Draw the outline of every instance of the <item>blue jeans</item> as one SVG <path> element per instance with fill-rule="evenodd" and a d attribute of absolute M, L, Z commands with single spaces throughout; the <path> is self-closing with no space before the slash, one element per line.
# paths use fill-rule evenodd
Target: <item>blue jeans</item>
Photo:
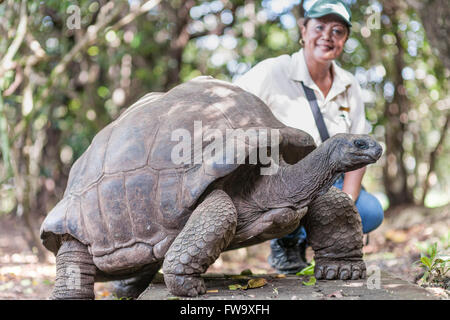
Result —
<path fill-rule="evenodd" d="M 355 204 L 358 211 L 361 217 L 363 230 L 364 234 L 368 233 L 376 229 L 382 222 L 384 217 L 384 213 L 382 207 L 380 203 L 376 197 L 369 193 L 362 187 L 357 200 Z M 303 226 L 299 226 L 296 230 L 289 234 L 283 238 L 289 239 L 293 239 L 298 238 L 299 242 L 303 242 L 307 237 L 306 232 Z M 334 186 L 342 190 L 343 184 L 343 175 L 334 183 Z"/>

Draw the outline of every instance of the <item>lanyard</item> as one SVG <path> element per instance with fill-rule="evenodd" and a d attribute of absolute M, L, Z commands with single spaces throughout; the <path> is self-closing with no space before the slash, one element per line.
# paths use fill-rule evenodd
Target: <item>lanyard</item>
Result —
<path fill-rule="evenodd" d="M 328 131 L 324 122 L 322 114 L 317 103 L 317 99 L 313 90 L 305 85 L 302 81 L 301 83 L 303 88 L 306 96 L 308 100 L 318 129 L 322 142 L 326 140 L 330 137 Z"/>

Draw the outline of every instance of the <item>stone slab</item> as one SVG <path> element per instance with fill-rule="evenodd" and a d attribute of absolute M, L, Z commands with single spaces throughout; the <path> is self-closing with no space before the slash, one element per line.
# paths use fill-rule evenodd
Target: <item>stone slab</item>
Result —
<path fill-rule="evenodd" d="M 331 281 L 319 280 L 313 286 L 307 286 L 302 283 L 309 281 L 309 276 L 302 276 L 288 275 L 281 277 L 276 274 L 267 274 L 246 276 L 208 273 L 203 276 L 208 293 L 195 298 L 176 297 L 167 290 L 162 275 L 158 274 L 148 288 L 143 292 L 139 298 L 141 300 L 226 300 L 264 300 L 268 299 L 285 300 L 433 300 L 440 299 L 421 287 L 395 277 L 385 272 L 380 272 L 379 283 L 372 277 L 362 280 L 335 280 Z M 267 284 L 262 287 L 244 290 L 240 289 L 230 291 L 229 286 L 239 284 L 243 286 L 252 278 L 266 278 Z"/>

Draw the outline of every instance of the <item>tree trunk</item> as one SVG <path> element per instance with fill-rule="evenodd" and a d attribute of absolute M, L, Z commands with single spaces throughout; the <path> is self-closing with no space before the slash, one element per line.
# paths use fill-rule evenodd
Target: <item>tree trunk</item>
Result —
<path fill-rule="evenodd" d="M 401 8 L 396 2 L 384 2 L 385 11 L 391 21 L 392 31 L 396 38 L 396 43 L 397 51 L 390 72 L 390 78 L 392 79 L 395 89 L 394 97 L 392 102 L 386 102 L 384 115 L 387 120 L 385 128 L 386 154 L 387 161 L 383 169 L 383 179 L 385 190 L 390 202 L 390 206 L 395 206 L 409 204 L 414 204 L 414 199 L 412 189 L 408 187 L 407 182 L 408 174 L 403 160 L 404 154 L 403 141 L 404 133 L 407 131 L 408 111 L 410 107 L 410 102 L 406 94 L 402 76 L 402 70 L 405 66 L 404 59 L 405 52 L 401 42 L 401 35 L 398 28 L 398 15 Z"/>
<path fill-rule="evenodd" d="M 450 120 L 450 113 L 448 113 L 446 119 L 446 121 L 441 131 L 441 136 L 434 150 L 430 153 L 429 162 L 429 169 L 427 173 L 426 177 L 424 181 L 423 192 L 421 201 L 421 205 L 424 205 L 426 196 L 429 190 L 430 184 L 429 180 L 430 176 L 435 170 L 437 160 L 439 156 L 442 151 L 445 139 L 446 138 Z"/>
<path fill-rule="evenodd" d="M 418 13 L 421 18 L 423 26 L 426 32 L 429 41 L 433 48 L 437 49 L 437 53 L 446 68 L 450 69 L 450 42 L 448 41 L 450 32 L 450 4 L 448 0 L 423 0 L 415 2 L 407 1 L 416 8 Z"/>
<path fill-rule="evenodd" d="M 180 8 L 174 8 L 168 3 L 163 3 L 164 7 L 168 10 L 168 13 L 175 25 L 172 29 L 171 36 L 171 42 L 168 54 L 169 60 L 169 64 L 167 78 L 166 82 L 164 86 L 165 92 L 181 82 L 179 76 L 182 65 L 182 57 L 185 46 L 189 43 L 190 37 L 187 28 L 191 20 L 189 11 L 195 4 L 195 2 L 190 0 L 185 2 Z"/>

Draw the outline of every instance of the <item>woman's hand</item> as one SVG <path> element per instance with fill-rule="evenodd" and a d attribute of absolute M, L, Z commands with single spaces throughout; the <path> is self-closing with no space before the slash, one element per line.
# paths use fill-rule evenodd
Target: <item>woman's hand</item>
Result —
<path fill-rule="evenodd" d="M 342 190 L 350 196 L 355 203 L 359 195 L 361 188 L 361 183 L 366 170 L 366 166 L 362 168 L 352 171 L 346 172 L 344 178 L 343 186 Z"/>

